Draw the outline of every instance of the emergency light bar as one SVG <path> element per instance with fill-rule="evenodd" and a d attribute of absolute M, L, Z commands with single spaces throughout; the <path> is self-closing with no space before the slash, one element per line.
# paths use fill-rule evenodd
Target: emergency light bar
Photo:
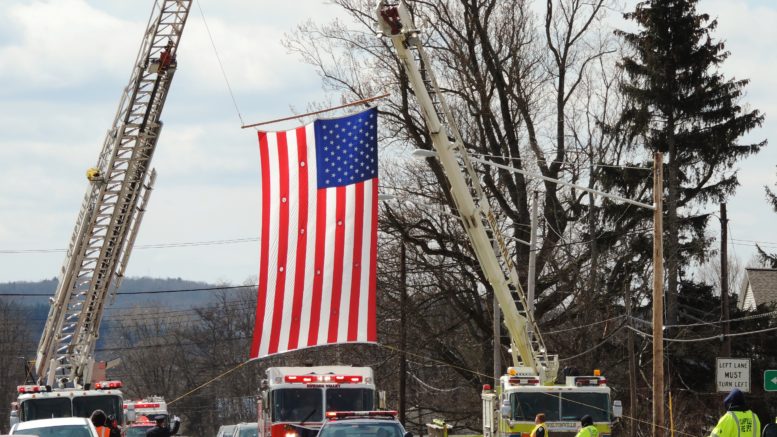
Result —
<path fill-rule="evenodd" d="M 136 403 L 135 405 L 135 409 L 150 408 L 158 408 L 160 407 L 160 403 Z"/>
<path fill-rule="evenodd" d="M 326 412 L 326 418 L 330 420 L 335 420 L 344 418 L 349 417 L 388 417 L 395 418 L 398 413 L 396 410 L 387 410 L 383 411 L 332 411 Z"/>
<path fill-rule="evenodd" d="M 356 375 L 286 375 L 284 379 L 286 383 L 359 383 L 363 382 L 363 377 Z"/>
<path fill-rule="evenodd" d="M 510 377 L 508 381 L 510 385 L 518 385 L 522 386 L 529 385 L 539 385 L 539 378 L 535 377 L 517 377 L 513 376 L 515 377 Z"/>
<path fill-rule="evenodd" d="M 122 382 L 120 381 L 114 380 L 116 381 L 103 381 L 95 383 L 94 384 L 94 389 L 98 390 L 113 389 L 117 389 L 122 387 Z"/>
<path fill-rule="evenodd" d="M 37 393 L 51 391 L 46 386 L 36 385 L 21 385 L 17 387 L 17 389 L 18 393 L 22 394 L 29 393 Z"/>
<path fill-rule="evenodd" d="M 576 386 L 593 386 L 606 385 L 606 378 L 598 376 L 590 376 L 586 377 L 575 377 L 574 382 Z"/>

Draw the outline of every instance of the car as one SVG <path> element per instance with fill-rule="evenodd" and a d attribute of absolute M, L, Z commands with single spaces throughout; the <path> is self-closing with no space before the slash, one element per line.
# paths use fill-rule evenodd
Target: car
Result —
<path fill-rule="evenodd" d="M 58 418 L 34 420 L 17 423 L 11 429 L 9 434 L 14 435 L 32 435 L 40 437 L 97 437 L 97 431 L 89 419 L 77 417 L 67 417 L 65 418 Z"/>
<path fill-rule="evenodd" d="M 258 437 L 258 424 L 255 422 L 247 423 L 243 422 L 236 425 L 233 431 L 232 437 Z"/>
<path fill-rule="evenodd" d="M 154 427 L 157 424 L 146 416 L 139 416 L 135 421 L 127 426 L 124 433 L 124 437 L 145 437 L 147 431 Z"/>
<path fill-rule="evenodd" d="M 219 429 L 217 435 L 217 437 L 231 437 L 233 434 L 236 425 L 221 425 Z"/>
<path fill-rule="evenodd" d="M 396 418 L 398 412 L 394 411 L 352 411 L 348 412 L 327 412 L 325 421 L 318 433 L 317 437 L 412 437 L 412 433 L 406 432 L 402 425 Z"/>

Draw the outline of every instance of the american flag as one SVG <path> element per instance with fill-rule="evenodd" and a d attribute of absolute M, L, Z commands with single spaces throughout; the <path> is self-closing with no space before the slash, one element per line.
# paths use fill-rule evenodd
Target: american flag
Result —
<path fill-rule="evenodd" d="M 296 349 L 336 343 L 376 342 L 376 293 L 377 197 L 378 190 L 377 165 L 377 109 L 373 109 L 341 118 L 320 120 L 289 131 L 259 132 L 261 183 L 260 267 L 256 318 L 250 358 L 258 358 Z"/>

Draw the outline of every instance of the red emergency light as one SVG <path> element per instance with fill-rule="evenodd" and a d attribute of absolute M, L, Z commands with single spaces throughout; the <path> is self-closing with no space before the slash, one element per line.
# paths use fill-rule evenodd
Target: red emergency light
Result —
<path fill-rule="evenodd" d="M 509 378 L 508 382 L 512 385 L 518 385 L 522 386 L 529 385 L 539 385 L 539 379 L 535 377 L 514 377 Z"/>
<path fill-rule="evenodd" d="M 363 382 L 363 377 L 356 375 L 286 375 L 284 379 L 286 383 L 359 383 Z"/>
<path fill-rule="evenodd" d="M 160 407 L 160 403 L 136 403 L 135 406 L 136 409 L 147 408 L 158 408 Z"/>
<path fill-rule="evenodd" d="M 395 418 L 398 413 L 396 410 L 387 410 L 383 411 L 330 411 L 326 412 L 326 418 L 330 420 L 335 420 L 344 418 L 349 417 L 390 417 Z"/>
<path fill-rule="evenodd" d="M 17 387 L 17 392 L 22 394 L 27 393 L 38 393 L 47 391 L 45 386 L 35 385 L 21 385 Z"/>
<path fill-rule="evenodd" d="M 98 382 L 94 384 L 94 388 L 98 390 L 111 389 L 117 389 L 122 387 L 122 382 L 117 380 L 113 380 L 115 381 L 104 381 Z"/>

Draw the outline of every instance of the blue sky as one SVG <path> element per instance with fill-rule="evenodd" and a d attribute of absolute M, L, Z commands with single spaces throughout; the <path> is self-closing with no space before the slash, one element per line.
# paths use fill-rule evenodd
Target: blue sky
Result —
<path fill-rule="evenodd" d="M 110 127 L 122 88 L 126 83 L 151 6 L 152 0 L 3 0 L 0 4 L 0 172 L 0 282 L 34 280 L 57 276 L 87 184 L 84 171 L 95 164 L 105 131 Z M 258 160 L 255 131 L 242 129 L 222 77 L 198 8 L 194 5 L 178 56 L 179 66 L 163 115 L 165 125 L 153 163 L 160 174 L 127 272 L 129 276 L 177 277 L 214 282 L 242 283 L 252 281 L 258 266 Z M 292 107 L 302 110 L 308 103 L 329 99 L 314 70 L 281 47 L 281 36 L 306 20 L 327 21 L 341 14 L 339 9 L 323 0 L 270 1 L 199 0 L 245 120 L 256 121 L 288 115 Z M 731 238 L 777 243 L 776 216 L 764 202 L 763 185 L 774 185 L 777 168 L 777 56 L 773 47 L 777 39 L 777 4 L 764 0 L 705 0 L 700 8 L 721 20 L 715 37 L 725 39 L 732 53 L 723 70 L 731 77 L 752 79 L 745 102 L 767 113 L 766 125 L 751 136 L 755 139 L 769 138 L 774 144 L 740 166 L 741 186 L 729 206 Z M 143 246 L 233 240 L 245 242 L 180 247 L 148 248 Z M 745 241 L 734 241 L 733 252 L 746 261 L 755 249 Z"/>

